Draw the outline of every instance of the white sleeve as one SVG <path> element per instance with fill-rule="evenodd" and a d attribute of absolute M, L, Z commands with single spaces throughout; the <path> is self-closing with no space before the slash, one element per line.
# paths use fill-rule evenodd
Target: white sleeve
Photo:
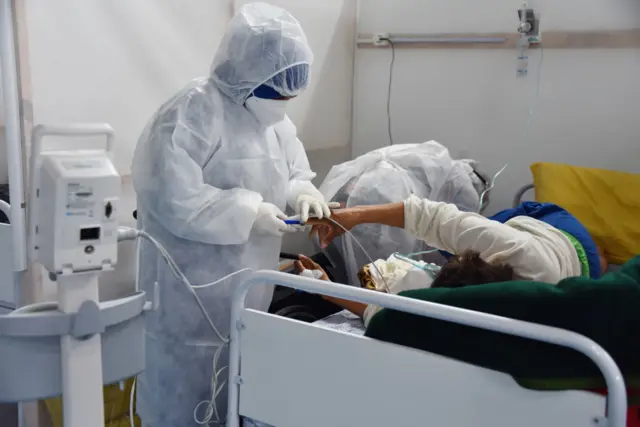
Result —
<path fill-rule="evenodd" d="M 405 209 L 405 229 L 435 248 L 456 254 L 469 250 L 479 252 L 482 258 L 486 259 L 497 252 L 501 252 L 526 244 L 531 238 L 530 234 L 522 232 L 508 226 L 486 218 L 478 214 L 469 212 L 462 212 L 453 204 L 432 201 L 412 196 L 404 201 Z"/>
<path fill-rule="evenodd" d="M 226 245 L 242 244 L 247 242 L 260 205 L 263 199 L 259 193 L 241 188 L 224 190 L 205 184 L 202 167 L 194 157 L 199 151 L 187 148 L 201 146 L 196 135 L 178 125 L 172 135 L 159 136 L 154 140 L 155 148 L 149 152 L 149 157 L 132 166 L 134 177 L 134 184 L 141 206 L 170 232 L 180 238 L 211 244 Z"/>
<path fill-rule="evenodd" d="M 459 211 L 455 205 L 441 202 L 435 202 L 413 196 L 405 200 L 405 229 L 435 248 L 456 254 L 469 250 L 477 251 L 483 260 L 490 262 L 495 261 L 508 263 L 519 278 L 554 283 L 567 276 L 559 256 L 563 249 L 558 247 L 557 240 L 546 238 L 538 238 L 529 232 L 522 231 L 508 225 L 491 220 L 475 213 Z M 531 220 L 536 229 L 531 231 L 539 231 L 541 235 L 549 234 L 546 224 Z"/>
<path fill-rule="evenodd" d="M 306 152 L 302 143 L 297 136 L 297 129 L 287 116 L 283 121 L 273 127 L 277 135 L 286 158 L 290 173 L 289 177 L 291 181 L 310 181 L 317 176 L 311 169 Z"/>
<path fill-rule="evenodd" d="M 286 158 L 289 169 L 289 181 L 287 195 L 287 201 L 290 206 L 295 207 L 297 195 L 302 192 L 312 193 L 316 192 L 321 195 L 311 181 L 317 176 L 311 169 L 306 152 L 302 143 L 297 137 L 297 129 L 288 117 L 284 117 L 286 119 L 275 126 L 273 126 Z"/>
<path fill-rule="evenodd" d="M 369 304 L 366 308 L 363 314 L 363 322 L 366 328 L 369 324 L 371 320 L 378 312 L 382 310 L 382 307 L 373 304 Z"/>

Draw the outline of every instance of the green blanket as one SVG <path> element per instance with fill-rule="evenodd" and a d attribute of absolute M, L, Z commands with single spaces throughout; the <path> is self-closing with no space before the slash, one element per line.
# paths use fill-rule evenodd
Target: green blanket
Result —
<path fill-rule="evenodd" d="M 403 292 L 402 296 L 478 311 L 570 330 L 590 338 L 602 346 L 614 359 L 623 373 L 628 387 L 640 387 L 640 256 L 626 263 L 620 271 L 609 273 L 597 280 L 580 277 L 565 279 L 555 286 L 537 282 L 507 282 L 453 289 L 425 289 Z M 585 356 L 573 350 L 554 345 L 386 309 L 376 314 L 367 328 L 366 336 L 435 353 L 475 365 L 510 374 L 524 387 L 541 390 L 560 389 L 592 389 L 604 387 L 604 380 L 597 367 Z"/>

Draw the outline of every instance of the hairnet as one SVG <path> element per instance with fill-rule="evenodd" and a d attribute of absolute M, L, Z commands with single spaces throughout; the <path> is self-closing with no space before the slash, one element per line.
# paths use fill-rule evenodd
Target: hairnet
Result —
<path fill-rule="evenodd" d="M 313 57 L 305 35 L 298 21 L 289 13 L 283 9 L 264 3 L 252 3 L 244 6 L 232 20 L 221 42 L 213 62 L 211 73 L 217 88 L 238 104 L 242 104 L 258 86 L 265 85 L 272 88 L 285 97 L 297 96 L 305 90 L 309 83 L 310 67 Z"/>
<path fill-rule="evenodd" d="M 348 207 L 392 203 L 402 201 L 411 195 L 455 204 L 462 211 L 475 211 L 479 200 L 479 196 L 472 179 L 473 170 L 467 161 L 453 160 L 445 147 L 433 140 L 420 144 L 406 144 L 387 147 L 370 152 L 353 160 L 333 167 L 320 188 L 326 199 L 344 204 Z M 425 243 L 402 229 L 376 224 L 363 224 L 353 229 L 352 233 L 367 250 L 374 259 L 387 259 L 394 251 L 406 254 L 430 249 Z M 358 284 L 357 274 L 361 267 L 370 261 L 349 236 L 342 236 L 334 241 L 329 247 L 327 254 L 330 260 L 336 267 L 341 266 L 345 267 L 349 283 Z M 439 256 L 423 258 L 427 261 L 435 262 Z"/>

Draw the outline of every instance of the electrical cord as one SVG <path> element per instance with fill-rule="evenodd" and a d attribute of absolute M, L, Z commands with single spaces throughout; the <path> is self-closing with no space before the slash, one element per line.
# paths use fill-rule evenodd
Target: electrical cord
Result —
<path fill-rule="evenodd" d="M 366 250 L 352 233 L 341 224 L 329 217 L 324 218 L 331 222 L 339 227 L 348 234 L 359 247 L 363 252 L 375 269 L 380 276 L 383 282 L 388 293 L 391 293 L 390 288 L 386 280 L 379 269 L 375 264 L 372 258 Z"/>
<path fill-rule="evenodd" d="M 544 59 L 544 48 L 542 44 L 539 44 L 540 50 L 540 57 L 536 74 L 536 87 L 534 97 L 534 99 L 528 112 L 527 121 L 525 128 L 523 137 L 524 145 L 527 145 L 529 138 L 529 134 L 532 123 L 533 117 L 537 108 L 538 101 L 540 96 L 541 76 L 542 66 Z"/>
<path fill-rule="evenodd" d="M 479 200 L 477 211 L 479 214 L 483 207 L 483 203 L 485 195 L 493 189 L 495 185 L 495 183 L 500 174 L 508 167 L 508 164 L 505 164 L 492 178 L 490 182 L 490 184 L 481 194 Z"/>
<path fill-rule="evenodd" d="M 226 379 L 222 384 L 218 385 L 220 375 L 227 367 L 218 368 L 219 359 L 223 350 L 229 343 L 229 337 L 222 335 L 213 322 L 200 299 L 195 290 L 214 286 L 240 273 L 254 271 L 248 268 L 242 269 L 227 275 L 213 282 L 202 285 L 192 285 L 182 272 L 173 258 L 164 247 L 154 238 L 144 231 L 127 228 L 121 228 L 119 231 L 119 240 L 130 240 L 138 238 L 142 238 L 150 242 L 158 251 L 166 262 L 175 278 L 187 287 L 193 296 L 202 314 L 212 330 L 222 342 L 215 352 L 213 358 L 212 364 L 211 391 L 211 399 L 199 402 L 194 409 L 194 421 L 201 425 L 206 425 L 213 421 L 219 424 L 225 423 L 220 417 L 216 403 L 216 399 L 219 395 L 227 383 Z M 130 400 L 130 418 L 131 426 L 134 427 L 134 422 L 133 405 L 137 380 L 134 380 L 134 384 L 131 391 Z M 198 411 L 204 405 L 206 405 L 205 413 L 203 418 L 199 419 L 197 415 Z"/>
<path fill-rule="evenodd" d="M 130 394 L 129 409 L 129 414 L 130 426 L 132 427 L 136 427 L 135 424 L 134 404 L 136 385 L 137 381 L 137 377 L 135 377 L 133 382 L 132 387 Z"/>
<path fill-rule="evenodd" d="M 156 248 L 167 264 L 174 277 L 184 285 L 193 296 L 203 316 L 212 330 L 222 342 L 215 352 L 212 361 L 211 394 L 210 400 L 203 400 L 194 407 L 193 414 L 194 421 L 200 425 L 207 425 L 212 421 L 218 424 L 224 424 L 226 420 L 221 419 L 217 405 L 216 400 L 229 380 L 225 380 L 219 385 L 220 376 L 229 366 L 224 366 L 218 370 L 219 360 L 224 349 L 229 344 L 229 337 L 222 335 L 213 322 L 195 290 L 214 286 L 238 274 L 253 271 L 249 268 L 240 269 L 213 282 L 202 285 L 192 285 L 182 272 L 173 258 L 160 242 L 146 232 L 130 228 L 121 227 L 118 232 L 119 240 L 134 240 L 138 238 L 142 238 L 148 241 Z M 361 249 L 379 274 L 388 292 L 390 293 L 390 287 L 370 255 L 353 234 L 343 226 L 330 218 L 326 219 L 343 229 Z M 133 384 L 130 396 L 129 406 L 131 427 L 135 427 L 133 408 L 137 378 Z M 198 418 L 198 413 L 202 406 L 206 406 L 203 418 Z"/>

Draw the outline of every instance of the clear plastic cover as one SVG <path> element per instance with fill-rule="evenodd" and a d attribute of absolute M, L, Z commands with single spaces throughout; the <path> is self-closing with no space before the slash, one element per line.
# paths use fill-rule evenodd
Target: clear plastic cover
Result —
<path fill-rule="evenodd" d="M 474 171 L 473 162 L 466 160 L 453 160 L 445 147 L 433 140 L 420 144 L 407 144 L 390 146 L 373 151 L 348 162 L 333 167 L 320 188 L 327 200 L 340 203 L 348 207 L 399 202 L 412 195 L 432 200 L 453 203 L 460 209 L 466 211 L 477 211 L 479 195 L 484 189 L 484 185 Z M 352 229 L 353 234 L 374 259 L 385 259 L 394 252 L 406 254 L 432 249 L 402 229 L 376 224 L 364 224 Z M 370 261 L 350 237 L 345 235 L 335 240 L 327 250 L 327 255 L 335 267 L 344 267 L 350 284 L 358 284 L 357 274 L 360 268 Z M 435 254 L 421 258 L 429 262 L 438 261 L 439 256 Z"/>

